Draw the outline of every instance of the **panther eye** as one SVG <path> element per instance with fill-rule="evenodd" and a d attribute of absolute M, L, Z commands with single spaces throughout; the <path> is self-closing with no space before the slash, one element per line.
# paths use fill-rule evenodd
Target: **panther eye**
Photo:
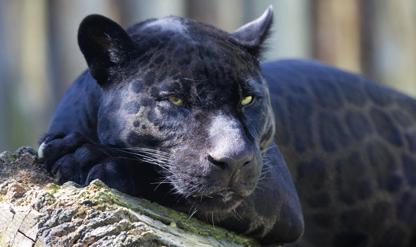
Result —
<path fill-rule="evenodd" d="M 183 100 L 181 98 L 174 96 L 169 96 L 168 99 L 171 103 L 177 106 L 182 106 L 183 104 Z"/>
<path fill-rule="evenodd" d="M 244 106 L 251 104 L 253 101 L 254 97 L 250 95 L 244 97 L 243 98 L 240 102 L 241 105 Z"/>

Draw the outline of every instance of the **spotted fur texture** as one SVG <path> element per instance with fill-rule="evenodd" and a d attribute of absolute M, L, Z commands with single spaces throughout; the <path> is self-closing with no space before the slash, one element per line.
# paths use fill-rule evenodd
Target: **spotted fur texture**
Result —
<path fill-rule="evenodd" d="M 263 64 L 264 77 L 269 81 L 272 103 L 276 116 L 276 139 L 293 175 L 301 201 L 305 219 L 305 232 L 300 242 L 294 246 L 416 246 L 416 107 L 416 101 L 405 95 L 355 75 L 314 62 L 297 61 L 293 60 Z"/>
<path fill-rule="evenodd" d="M 59 182 L 72 181 L 86 185 L 95 177 L 122 191 L 146 198 L 182 211 L 206 221 L 256 238 L 263 244 L 277 244 L 293 242 L 301 236 L 304 230 L 303 216 L 298 197 L 299 192 L 306 223 L 305 234 L 294 246 L 415 246 L 416 170 L 416 101 L 402 94 L 349 73 L 314 62 L 296 61 L 281 61 L 258 64 L 259 56 L 271 25 L 272 17 L 270 8 L 263 16 L 231 33 L 189 19 L 174 17 L 147 20 L 130 28 L 126 32 L 114 22 L 102 16 L 88 16 L 80 26 L 78 40 L 89 67 L 68 90 L 57 109 L 46 136 L 42 139 L 41 152 L 48 168 Z M 253 96 L 254 101 L 247 105 L 240 105 L 246 95 Z"/>

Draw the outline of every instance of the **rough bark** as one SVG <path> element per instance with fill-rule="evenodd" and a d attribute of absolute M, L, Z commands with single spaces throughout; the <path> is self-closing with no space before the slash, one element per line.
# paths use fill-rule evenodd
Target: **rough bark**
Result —
<path fill-rule="evenodd" d="M 0 246 L 257 246 L 256 242 L 234 234 L 220 228 L 205 224 L 186 215 L 161 206 L 143 199 L 135 198 L 109 188 L 98 180 L 94 181 L 87 187 L 82 188 L 72 183 L 67 183 L 61 186 L 54 184 L 42 166 L 36 162 L 36 155 L 33 149 L 25 147 L 19 149 L 14 153 L 4 152 L 0 154 Z"/>

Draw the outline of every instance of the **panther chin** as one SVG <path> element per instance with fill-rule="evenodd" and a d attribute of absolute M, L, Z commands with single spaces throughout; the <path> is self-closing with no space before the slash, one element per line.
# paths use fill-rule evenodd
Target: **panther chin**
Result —
<path fill-rule="evenodd" d="M 200 214 L 224 213 L 227 213 L 233 210 L 239 206 L 246 197 L 239 194 L 231 190 L 225 190 L 220 192 L 214 193 L 207 195 L 194 195 L 188 198 L 188 202 L 193 206 L 193 208 L 197 209 Z"/>

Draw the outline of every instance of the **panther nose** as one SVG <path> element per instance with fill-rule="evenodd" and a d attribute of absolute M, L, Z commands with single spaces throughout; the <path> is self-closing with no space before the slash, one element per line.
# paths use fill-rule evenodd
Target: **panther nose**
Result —
<path fill-rule="evenodd" d="M 252 161 L 254 156 L 253 152 L 247 149 L 244 149 L 239 152 L 231 154 L 219 153 L 210 153 L 207 158 L 210 163 L 220 168 L 225 170 L 227 169 L 231 171 L 232 172 L 234 172 L 240 169 L 245 166 L 249 165 Z"/>

